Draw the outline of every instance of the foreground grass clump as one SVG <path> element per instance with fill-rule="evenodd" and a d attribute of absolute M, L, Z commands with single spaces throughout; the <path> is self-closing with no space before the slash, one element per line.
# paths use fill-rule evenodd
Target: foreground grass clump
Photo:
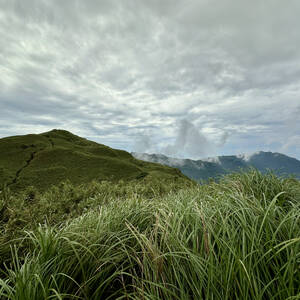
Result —
<path fill-rule="evenodd" d="M 160 179 L 159 181 L 156 177 L 148 176 L 146 178 L 135 180 L 129 182 L 121 180 L 117 182 L 103 181 L 101 182 L 93 181 L 87 184 L 75 185 L 68 181 L 63 182 L 58 185 L 52 187 L 45 192 L 41 193 L 34 187 L 30 186 L 22 192 L 17 194 L 12 192 L 9 188 L 5 187 L 0 191 L 0 230 L 0 243 L 7 241 L 20 236 L 24 230 L 30 230 L 35 228 L 40 224 L 55 225 L 82 215 L 83 213 L 104 205 L 113 201 L 119 201 L 119 204 L 129 198 L 148 200 L 161 197 L 171 192 L 175 192 L 179 190 L 189 188 L 197 184 L 187 180 Z"/>
<path fill-rule="evenodd" d="M 28 231 L 26 237 L 14 247 L 11 241 L 11 261 L 3 264 L 0 285 L 0 294 L 3 299 L 300 299 L 300 182 L 293 179 L 280 179 L 270 174 L 263 175 L 255 171 L 247 173 L 230 175 L 219 182 L 190 188 L 151 198 L 141 197 L 134 193 L 123 199 L 115 198 L 77 217 L 59 225 L 43 225 L 32 231 Z"/>

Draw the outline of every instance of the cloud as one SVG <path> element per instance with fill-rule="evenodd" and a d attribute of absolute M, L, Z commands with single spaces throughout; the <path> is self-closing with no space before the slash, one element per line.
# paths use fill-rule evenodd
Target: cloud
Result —
<path fill-rule="evenodd" d="M 188 157 L 196 157 L 198 158 L 207 155 L 213 151 L 213 143 L 208 140 L 192 123 L 186 120 L 180 120 L 179 126 L 176 138 L 174 144 L 169 144 L 163 148 L 161 152 L 169 156 L 181 157 L 184 155 Z"/>
<path fill-rule="evenodd" d="M 5 125 L 0 126 L 0 136 L 45 131 L 54 128 L 62 128 L 111 146 L 131 150 L 138 145 L 145 149 L 158 144 L 160 149 L 167 148 L 174 153 L 176 144 L 185 145 L 180 151 L 199 156 L 212 152 L 233 154 L 260 150 L 285 151 L 289 154 L 300 158 L 299 150 L 290 145 L 299 134 L 300 60 L 300 21 L 299 16 L 300 4 L 299 0 L 290 0 L 288 4 L 280 0 L 264 1 L 204 0 L 166 1 L 69 0 L 61 1 L 31 0 L 2 0 L 0 4 L 0 119 Z M 179 137 L 176 133 L 176 124 L 184 119 L 194 126 L 181 125 L 188 135 Z M 204 150 L 188 141 L 195 140 Z M 150 142 L 144 136 L 151 136 Z"/>
<path fill-rule="evenodd" d="M 292 136 L 287 139 L 286 143 L 282 146 L 280 150 L 285 152 L 290 150 L 291 148 L 296 149 L 294 148 L 299 149 L 300 147 L 300 134 L 298 135 Z"/>
<path fill-rule="evenodd" d="M 133 150 L 139 153 L 143 152 L 150 153 L 161 153 L 168 156 L 177 158 L 175 157 L 195 158 L 195 159 L 207 156 L 212 155 L 216 152 L 217 147 L 224 145 L 229 135 L 225 132 L 220 135 L 220 140 L 213 141 L 208 139 L 204 133 L 193 124 L 186 119 L 182 119 L 177 122 L 174 127 L 175 128 L 174 132 L 175 136 L 173 141 L 167 144 L 157 142 L 158 139 L 150 134 L 143 133 L 137 137 Z"/>
<path fill-rule="evenodd" d="M 156 149 L 150 136 L 146 135 L 139 135 L 136 139 L 133 148 L 134 151 L 139 153 L 142 154 L 143 152 L 147 152 L 151 153 L 152 151 L 157 153 L 158 149 Z"/>

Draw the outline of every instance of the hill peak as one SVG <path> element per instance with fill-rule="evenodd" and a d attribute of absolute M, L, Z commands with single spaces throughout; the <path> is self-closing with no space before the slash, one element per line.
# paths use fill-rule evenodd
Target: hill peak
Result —
<path fill-rule="evenodd" d="M 73 138 L 75 137 L 80 139 L 84 139 L 76 135 L 69 131 L 62 129 L 52 129 L 52 130 L 39 134 L 41 135 L 48 136 L 46 135 L 53 136 L 57 136 L 69 138 L 69 137 L 73 137 Z"/>
<path fill-rule="evenodd" d="M 67 134 L 67 135 L 71 134 L 74 135 L 74 134 L 66 130 L 62 129 L 53 129 L 47 132 L 44 133 L 50 133 L 48 134 L 52 133 Z"/>

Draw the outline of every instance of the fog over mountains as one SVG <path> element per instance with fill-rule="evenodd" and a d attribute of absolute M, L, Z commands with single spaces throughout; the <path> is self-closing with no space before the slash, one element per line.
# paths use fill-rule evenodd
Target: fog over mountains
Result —
<path fill-rule="evenodd" d="M 133 152 L 132 154 L 135 158 L 151 162 L 159 163 L 180 169 L 182 173 L 191 178 L 197 180 L 205 180 L 212 177 L 217 177 L 220 175 L 239 170 L 253 167 L 262 172 L 266 172 L 268 170 L 273 170 L 278 176 L 287 176 L 293 174 L 300 179 L 300 161 L 296 159 L 280 153 L 266 152 L 260 151 L 249 155 L 243 154 L 239 155 L 211 157 L 209 158 L 198 160 L 173 158 L 160 154 L 155 154 L 139 153 Z"/>

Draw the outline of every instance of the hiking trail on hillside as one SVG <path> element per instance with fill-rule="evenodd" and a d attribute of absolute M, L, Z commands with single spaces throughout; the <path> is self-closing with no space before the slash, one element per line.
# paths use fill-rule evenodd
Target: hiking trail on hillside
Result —
<path fill-rule="evenodd" d="M 9 186 L 10 186 L 17 183 L 18 180 L 22 171 L 29 166 L 35 157 L 37 153 L 43 151 L 49 147 L 44 147 L 44 148 L 37 150 L 36 150 L 30 154 L 30 158 L 27 160 L 26 161 L 25 165 L 23 166 L 18 170 L 17 170 L 16 174 L 14 178 L 11 182 L 6 185 Z M 51 146 L 52 149 L 54 147 L 54 143 L 52 139 L 49 137 L 47 137 Z"/>

